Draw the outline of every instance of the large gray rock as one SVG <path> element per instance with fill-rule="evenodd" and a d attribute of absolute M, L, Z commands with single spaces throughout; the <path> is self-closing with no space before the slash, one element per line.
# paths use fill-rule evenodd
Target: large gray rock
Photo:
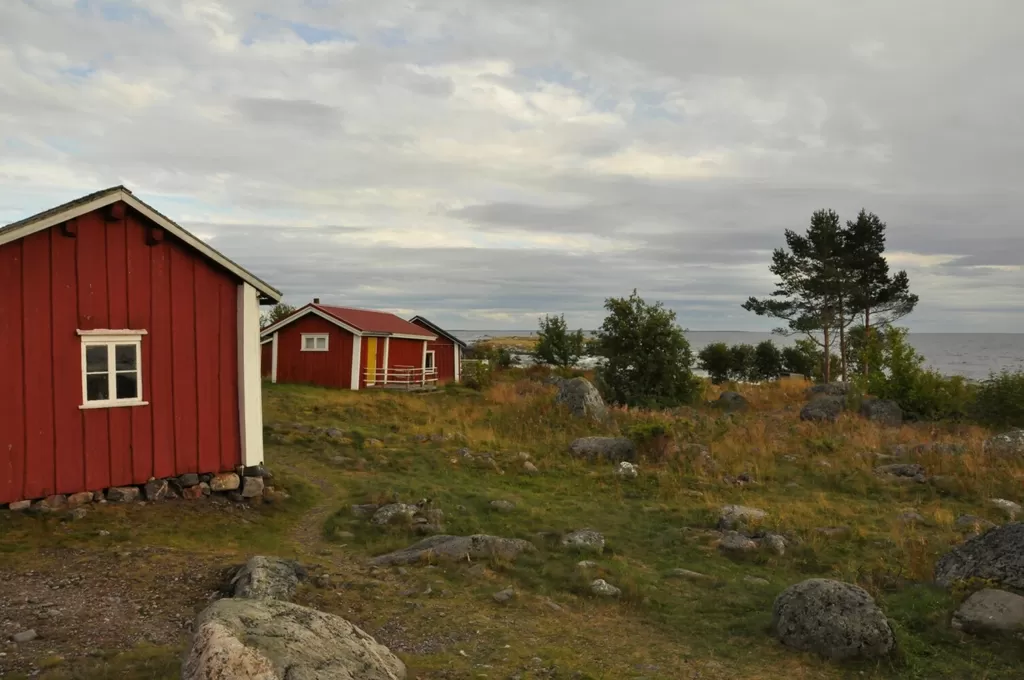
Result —
<path fill-rule="evenodd" d="M 867 399 L 861 405 L 860 411 L 861 415 L 871 421 L 887 426 L 898 426 L 902 424 L 903 413 L 899 405 L 894 400 L 876 399 Z"/>
<path fill-rule="evenodd" d="M 340 617 L 290 603 L 272 600 L 223 599 L 210 606 L 197 617 L 194 637 L 181 674 L 182 680 L 401 680 L 407 677 L 405 665 L 384 646 L 358 627 Z"/>
<path fill-rule="evenodd" d="M 895 463 L 875 467 L 875 473 L 883 477 L 887 477 L 907 479 L 922 483 L 927 481 L 926 471 L 924 467 L 918 464 L 906 463 Z"/>
<path fill-rule="evenodd" d="M 596 387 L 585 378 L 578 377 L 568 380 L 561 380 L 558 384 L 559 390 L 556 396 L 556 403 L 565 404 L 573 415 L 577 417 L 586 417 L 601 421 L 607 414 L 607 408 Z"/>
<path fill-rule="evenodd" d="M 587 552 L 602 553 L 605 546 L 605 537 L 601 533 L 591 529 L 582 529 L 571 532 L 562 537 L 561 542 L 562 546 L 576 551 Z"/>
<path fill-rule="evenodd" d="M 721 553 L 732 556 L 738 556 L 754 552 L 758 550 L 758 544 L 750 538 L 745 535 L 735 531 L 726 531 L 719 540 L 718 548 Z"/>
<path fill-rule="evenodd" d="M 295 561 L 272 557 L 257 556 L 250 559 L 235 572 L 230 581 L 230 588 L 233 596 L 238 598 L 261 599 L 267 598 L 288 601 L 293 597 L 298 584 L 307 578 L 306 570 Z"/>
<path fill-rule="evenodd" d="M 524 540 L 482 535 L 463 536 L 437 535 L 425 539 L 403 549 L 373 558 L 370 563 L 376 566 L 402 565 L 431 560 L 454 561 L 496 558 L 504 560 L 513 560 L 524 552 L 531 552 L 534 548 L 532 544 Z"/>
<path fill-rule="evenodd" d="M 1001 585 L 1017 589 L 1024 589 L 1024 523 L 1016 522 L 997 527 L 969 540 L 947 553 L 938 560 L 935 567 L 935 581 L 946 588 L 958 581 L 972 578 L 987 579 Z"/>
<path fill-rule="evenodd" d="M 762 522 L 767 516 L 767 512 L 761 509 L 747 506 L 730 504 L 723 506 L 720 510 L 719 517 L 717 525 L 719 529 L 734 529 L 756 524 Z"/>
<path fill-rule="evenodd" d="M 716 408 L 721 409 L 728 413 L 746 411 L 749 407 L 749 403 L 747 399 L 740 394 L 734 391 L 727 391 L 722 393 L 719 397 L 713 404 Z"/>
<path fill-rule="evenodd" d="M 849 392 L 851 387 L 849 383 L 838 381 L 835 382 L 815 385 L 809 388 L 806 392 L 807 396 L 812 399 L 819 396 L 840 396 L 845 397 Z"/>
<path fill-rule="evenodd" d="M 806 404 L 800 411 L 800 418 L 805 421 L 828 422 L 835 422 L 845 407 L 845 398 L 837 396 L 818 396 Z"/>
<path fill-rule="evenodd" d="M 576 439 L 570 445 L 570 452 L 575 457 L 585 459 L 592 462 L 602 459 L 615 463 L 622 461 L 633 461 L 636 457 L 636 447 L 632 440 L 624 437 L 601 437 L 595 436 Z"/>
<path fill-rule="evenodd" d="M 1024 456 L 1024 429 L 1015 429 L 1007 432 L 996 435 L 987 440 L 984 444 L 984 451 L 990 455 L 1012 457 Z"/>
<path fill-rule="evenodd" d="M 772 629 L 776 637 L 785 645 L 798 650 L 812 652 L 830 660 L 873 659 L 888 655 L 893 651 L 895 643 L 893 632 L 884 614 L 866 591 L 855 585 L 828 579 L 810 579 L 789 587 L 776 598 L 773 609 Z"/>
<path fill-rule="evenodd" d="M 953 615 L 952 626 L 957 629 L 976 634 L 1001 633 L 1013 633 L 1024 631 L 1024 597 L 1005 591 L 993 589 L 985 589 L 974 593 L 964 601 L 960 607 Z"/>

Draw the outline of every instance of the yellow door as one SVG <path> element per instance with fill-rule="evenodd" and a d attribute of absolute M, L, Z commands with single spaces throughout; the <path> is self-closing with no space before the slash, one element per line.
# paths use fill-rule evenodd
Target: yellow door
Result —
<path fill-rule="evenodd" d="M 374 385 L 376 380 L 377 348 L 377 338 L 371 337 L 367 339 L 367 358 L 366 365 L 367 369 L 366 376 L 366 381 L 367 385 Z"/>

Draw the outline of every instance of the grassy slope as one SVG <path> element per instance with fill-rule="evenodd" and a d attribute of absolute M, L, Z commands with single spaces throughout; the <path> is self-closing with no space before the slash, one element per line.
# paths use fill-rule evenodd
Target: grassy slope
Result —
<path fill-rule="evenodd" d="M 0 518 L 0 553 L 28 565 L 44 560 L 37 548 L 94 545 L 97 526 L 113 531 L 112 540 L 176 547 L 182 554 L 215 552 L 227 562 L 258 552 L 297 556 L 333 571 L 336 589 L 304 589 L 300 600 L 354 620 L 401 654 L 417 678 L 520 677 L 663 678 L 831 678 L 835 677 L 1016 678 L 1024 655 L 1017 644 L 985 642 L 953 633 L 947 624 L 956 597 L 927 585 L 935 558 L 961 539 L 951 522 L 965 511 L 999 520 L 982 499 L 1016 497 L 1024 469 L 980 456 L 981 430 L 920 425 L 885 431 L 849 415 L 833 426 L 803 424 L 797 419 L 800 386 L 745 388 L 755 408 L 748 415 L 722 416 L 708 409 L 675 415 L 617 412 L 606 426 L 573 420 L 552 405 L 550 390 L 533 381 L 501 382 L 483 395 L 461 391 L 423 395 L 344 392 L 292 386 L 266 388 L 266 423 L 304 423 L 338 428 L 350 433 L 350 444 L 285 428 L 269 434 L 267 460 L 296 496 L 286 508 L 260 508 L 244 525 L 225 515 L 195 510 L 182 522 L 180 505 L 94 511 L 85 522 L 63 525 L 26 518 Z M 901 651 L 893 663 L 839 668 L 782 648 L 766 633 L 774 596 L 787 585 L 814 575 L 856 581 L 871 590 L 896 626 Z M 349 504 L 383 500 L 396 495 L 407 501 L 428 498 L 445 511 L 448 533 L 489 533 L 533 539 L 541 550 L 513 564 L 366 569 L 364 558 L 414 541 L 403 527 L 373 528 L 351 516 Z M 585 434 L 618 434 L 638 422 L 664 423 L 678 441 L 708 444 L 720 469 L 707 472 L 685 455 L 642 464 L 640 479 L 621 482 L 607 466 L 571 461 L 564 452 L 569 440 Z M 798 535 L 803 541 L 781 557 L 761 555 L 739 562 L 720 556 L 706 533 L 723 503 L 741 503 L 768 509 L 770 526 Z M 892 484 L 872 476 L 873 455 L 890 444 L 959 441 L 971 447 L 965 456 L 924 455 L 915 459 L 944 480 L 940 485 Z M 44 673 L 43 678 L 173 677 L 181 647 L 138 650 Z M 536 534 L 583 527 L 601 530 L 609 542 L 597 572 L 580 573 L 577 556 L 560 551 Z M 598 601 L 585 588 L 598 576 L 623 589 L 621 602 Z M 663 572 L 679 566 L 712 576 L 705 583 L 668 579 Z M 849 538 L 823 538 L 812 529 L 837 524 L 853 528 Z M 723 483 L 722 474 L 752 473 L 759 483 L 741 488 Z M 932 526 L 905 526 L 897 518 L 904 509 L 922 513 Z M 494 604 L 490 595 L 511 584 L 520 595 L 509 605 Z M 541 470 L 540 476 L 522 475 L 518 452 L 528 452 Z M 496 465 L 460 456 L 461 448 L 493 453 Z M 417 443 L 412 435 L 446 433 L 457 438 L 437 443 Z M 517 509 L 505 514 L 489 508 L 494 499 L 513 500 Z M 368 436 L 384 441 L 382 449 L 363 444 Z M 748 584 L 746 575 L 768 579 L 769 585 Z"/>

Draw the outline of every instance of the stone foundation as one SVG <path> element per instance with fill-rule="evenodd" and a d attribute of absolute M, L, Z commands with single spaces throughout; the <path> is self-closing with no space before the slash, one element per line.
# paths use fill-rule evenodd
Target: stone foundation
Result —
<path fill-rule="evenodd" d="M 240 466 L 234 470 L 216 473 L 187 473 L 174 477 L 160 479 L 151 478 L 146 484 L 114 487 L 92 492 L 86 491 L 67 495 L 59 494 L 40 499 L 27 499 L 11 503 L 7 506 L 9 510 L 45 513 L 67 511 L 78 512 L 71 517 L 84 516 L 84 507 L 96 503 L 159 502 L 174 499 L 196 502 L 211 497 L 221 496 L 235 502 L 258 504 L 264 501 L 279 501 L 288 497 L 287 493 L 274 489 L 272 474 L 261 465 L 244 467 Z"/>

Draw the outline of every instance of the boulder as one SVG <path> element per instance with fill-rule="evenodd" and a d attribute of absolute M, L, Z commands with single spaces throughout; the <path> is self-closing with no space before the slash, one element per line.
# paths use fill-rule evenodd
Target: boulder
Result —
<path fill-rule="evenodd" d="M 112 487 L 107 490 L 107 500 L 111 502 L 125 503 L 129 502 L 133 502 L 139 499 L 140 495 L 140 490 L 136 487 Z"/>
<path fill-rule="evenodd" d="M 532 552 L 534 548 L 532 544 L 524 540 L 482 535 L 463 536 L 437 535 L 422 540 L 406 548 L 374 558 L 369 563 L 375 566 L 385 566 L 411 564 L 422 561 L 437 560 L 456 561 L 494 558 L 509 561 L 516 559 L 522 552 Z"/>
<path fill-rule="evenodd" d="M 244 498 L 251 498 L 259 496 L 262 496 L 265 486 L 264 480 L 262 477 L 254 476 L 247 476 L 243 478 L 241 494 Z"/>
<path fill-rule="evenodd" d="M 146 501 L 154 502 L 163 500 L 168 497 L 169 489 L 168 481 L 161 479 L 152 479 L 144 485 L 144 493 Z"/>
<path fill-rule="evenodd" d="M 582 458 L 592 462 L 602 459 L 615 463 L 622 461 L 634 461 L 636 457 L 636 448 L 633 441 L 624 437 L 609 437 L 593 436 L 576 439 L 570 445 L 570 453 L 577 458 Z"/>
<path fill-rule="evenodd" d="M 181 475 L 176 479 L 180 487 L 185 488 L 198 485 L 201 481 L 199 475 L 194 473 L 186 473 Z"/>
<path fill-rule="evenodd" d="M 828 579 L 811 579 L 789 586 L 776 599 L 773 606 L 772 629 L 776 637 L 785 645 L 798 650 L 812 652 L 830 660 L 873 659 L 886 656 L 893 651 L 895 644 L 893 632 L 884 614 L 866 591 L 855 585 Z"/>
<path fill-rule="evenodd" d="M 1007 587 L 1024 590 L 1024 523 L 1010 523 L 990 530 L 969 540 L 947 553 L 938 560 L 935 567 L 935 581 L 946 588 L 958 581 L 973 578 L 986 579 Z"/>
<path fill-rule="evenodd" d="M 779 556 L 784 555 L 788 544 L 784 537 L 778 534 L 770 533 L 764 536 L 760 541 L 762 547 Z"/>
<path fill-rule="evenodd" d="M 1021 513 L 1022 507 L 1017 503 L 1006 499 L 996 498 L 988 499 L 988 504 L 1004 512 L 1010 520 L 1014 520 Z"/>
<path fill-rule="evenodd" d="M 62 494 L 49 495 L 38 503 L 44 511 L 56 511 L 66 509 L 68 506 L 68 500 L 66 496 Z"/>
<path fill-rule="evenodd" d="M 956 629 L 975 634 L 1018 633 L 1024 631 L 1024 597 L 1006 591 L 994 589 L 985 589 L 974 593 L 963 602 L 952 618 L 952 626 Z"/>
<path fill-rule="evenodd" d="M 539 474 L 539 470 L 534 463 L 526 460 L 523 464 L 523 473 L 530 475 L 535 475 Z"/>
<path fill-rule="evenodd" d="M 712 405 L 728 413 L 746 411 L 749 407 L 749 402 L 744 396 L 734 391 L 727 391 L 722 393 L 716 401 Z"/>
<path fill-rule="evenodd" d="M 196 620 L 195 633 L 181 672 L 181 680 L 223 680 L 229 678 L 243 680 L 404 680 L 407 676 L 405 666 L 395 655 L 364 631 L 341 617 L 293 604 L 276 600 L 222 599 L 209 606 Z"/>
<path fill-rule="evenodd" d="M 924 467 L 918 464 L 900 463 L 877 466 L 874 473 L 883 476 L 912 480 L 916 482 L 923 483 L 927 481 Z"/>
<path fill-rule="evenodd" d="M 612 598 L 621 596 L 621 590 L 602 579 L 596 579 L 591 584 L 591 592 L 597 596 Z"/>
<path fill-rule="evenodd" d="M 500 604 L 504 604 L 512 600 L 516 597 L 516 592 L 511 586 L 493 594 L 492 599 Z"/>
<path fill-rule="evenodd" d="M 867 399 L 861 404 L 860 411 L 861 415 L 870 421 L 876 422 L 885 426 L 898 426 L 902 424 L 903 416 L 902 410 L 898 404 L 892 400 L 880 399 Z"/>
<path fill-rule="evenodd" d="M 603 552 L 605 544 L 605 538 L 601 533 L 590 529 L 582 529 L 569 533 L 562 537 L 561 544 L 564 547 L 582 552 L 590 552 L 599 553 Z"/>
<path fill-rule="evenodd" d="M 234 473 L 221 473 L 213 476 L 209 482 L 211 491 L 216 492 L 224 492 L 236 490 L 240 487 L 241 482 L 239 476 Z"/>
<path fill-rule="evenodd" d="M 490 507 L 495 510 L 501 512 L 509 512 L 514 511 L 516 507 L 514 503 L 506 500 L 495 500 L 490 502 Z"/>
<path fill-rule="evenodd" d="M 1007 432 L 996 435 L 985 441 L 984 446 L 985 453 L 996 456 L 1011 457 L 1017 457 L 1024 456 L 1024 429 L 1014 429 Z"/>
<path fill-rule="evenodd" d="M 718 544 L 719 551 L 727 555 L 741 555 L 754 552 L 758 549 L 758 544 L 747 536 L 735 531 L 727 531 L 722 536 Z"/>
<path fill-rule="evenodd" d="M 582 376 L 568 380 L 563 380 L 558 383 L 558 392 L 555 398 L 556 403 L 565 404 L 573 416 L 582 418 L 586 417 L 596 420 L 602 420 L 607 414 L 607 409 L 603 400 L 595 386 Z"/>
<path fill-rule="evenodd" d="M 739 505 L 726 505 L 721 508 L 717 525 L 719 529 L 734 529 L 744 526 L 761 522 L 767 517 L 767 512 L 757 508 Z"/>
<path fill-rule="evenodd" d="M 72 494 L 67 497 L 68 508 L 72 510 L 81 506 L 91 504 L 93 501 L 93 496 L 92 492 L 81 492 Z"/>
<path fill-rule="evenodd" d="M 972 515 L 960 515 L 955 521 L 955 526 L 962 531 L 969 532 L 983 532 L 996 526 L 994 523 L 984 518 Z"/>
<path fill-rule="evenodd" d="M 181 494 L 183 499 L 190 500 L 196 500 L 202 498 L 204 495 L 202 485 L 198 484 L 193 486 L 183 488 Z"/>
<path fill-rule="evenodd" d="M 822 422 L 835 422 L 845 407 L 845 398 L 837 396 L 818 396 L 804 406 L 800 412 L 800 419 L 805 421 Z"/>
<path fill-rule="evenodd" d="M 384 525 L 404 519 L 410 521 L 418 509 L 416 505 L 401 503 L 392 503 L 383 506 L 376 510 L 370 520 L 371 524 Z"/>
<path fill-rule="evenodd" d="M 307 578 L 307 571 L 295 561 L 273 557 L 255 556 L 236 570 L 229 582 L 229 586 L 234 598 L 263 599 L 268 598 L 286 601 L 291 600 L 299 583 Z"/>
<path fill-rule="evenodd" d="M 838 396 L 845 397 L 850 391 L 850 384 L 845 382 L 837 381 L 836 382 L 814 385 L 807 389 L 806 394 L 809 399 L 821 396 Z"/>
<path fill-rule="evenodd" d="M 31 500 L 23 500 L 10 503 L 8 507 L 9 510 L 19 512 L 28 510 L 31 506 Z"/>
<path fill-rule="evenodd" d="M 634 464 L 624 461 L 620 461 L 615 471 L 616 476 L 627 479 L 635 479 L 638 475 L 638 466 Z"/>

